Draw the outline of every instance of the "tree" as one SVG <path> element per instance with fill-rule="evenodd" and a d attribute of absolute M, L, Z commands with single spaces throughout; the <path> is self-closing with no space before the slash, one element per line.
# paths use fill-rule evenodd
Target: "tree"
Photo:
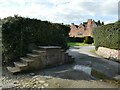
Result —
<path fill-rule="evenodd" d="M 102 22 L 102 25 L 104 25 L 104 22 Z"/>
<path fill-rule="evenodd" d="M 98 21 L 98 25 L 101 25 L 101 23 L 99 19 Z"/>

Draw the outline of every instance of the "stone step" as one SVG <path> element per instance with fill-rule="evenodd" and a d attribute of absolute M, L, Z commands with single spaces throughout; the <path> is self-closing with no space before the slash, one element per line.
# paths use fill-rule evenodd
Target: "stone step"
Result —
<path fill-rule="evenodd" d="M 33 58 L 37 58 L 41 56 L 40 55 L 34 54 L 27 54 L 27 57 L 33 59 Z"/>
<path fill-rule="evenodd" d="M 20 58 L 23 63 L 30 63 L 34 62 L 34 60 L 29 58 L 23 57 L 24 58 Z"/>
<path fill-rule="evenodd" d="M 59 47 L 60 46 L 38 46 L 39 50 L 44 51 L 52 51 L 50 50 L 54 51 L 57 50 L 58 51 L 63 48 Z"/>
<path fill-rule="evenodd" d="M 28 64 L 21 62 L 14 62 L 15 67 L 16 67 L 20 68 L 20 70 L 26 70 L 28 65 Z"/>
<path fill-rule="evenodd" d="M 35 54 L 39 54 L 44 53 L 47 51 L 36 50 L 31 51 Z"/>
<path fill-rule="evenodd" d="M 7 67 L 8 72 L 9 71 L 13 74 L 17 73 L 21 71 L 18 67 Z"/>
<path fill-rule="evenodd" d="M 38 50 L 33 50 L 32 53 L 27 54 L 27 56 L 25 57 L 21 57 L 20 60 L 22 60 L 18 62 L 14 62 L 15 67 L 8 67 L 8 70 L 13 73 L 24 71 L 29 70 L 34 70 L 39 69 L 46 68 L 50 66 L 55 66 L 65 64 L 71 62 L 75 61 L 74 60 L 74 58 L 70 55 L 69 54 L 69 53 L 65 51 L 65 50 L 60 47 L 56 46 L 40 46 Z M 57 64 L 58 63 L 60 64 Z"/>
<path fill-rule="evenodd" d="M 43 46 L 38 46 L 39 49 L 38 50 L 42 51 L 46 51 L 46 49 L 44 48 L 41 47 Z"/>

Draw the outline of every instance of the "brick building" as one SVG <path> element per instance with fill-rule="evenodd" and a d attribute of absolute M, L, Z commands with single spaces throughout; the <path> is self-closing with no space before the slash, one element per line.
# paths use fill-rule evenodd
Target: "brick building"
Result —
<path fill-rule="evenodd" d="M 69 35 L 71 37 L 79 37 L 88 36 L 92 36 L 92 29 L 97 27 L 105 23 L 101 22 L 103 23 L 100 23 L 100 19 L 98 22 L 93 21 L 95 20 L 90 19 L 89 18 L 87 22 L 83 22 L 83 25 L 82 23 L 79 25 L 75 25 L 73 22 L 72 25 L 70 27 L 71 29 Z"/>

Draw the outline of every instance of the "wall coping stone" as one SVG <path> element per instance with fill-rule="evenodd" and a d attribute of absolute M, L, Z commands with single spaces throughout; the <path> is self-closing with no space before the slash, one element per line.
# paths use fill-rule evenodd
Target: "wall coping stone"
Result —
<path fill-rule="evenodd" d="M 116 61 L 120 61 L 120 50 L 117 50 L 104 47 L 99 47 L 97 51 L 96 52 L 97 54 L 103 57 L 111 59 L 115 59 Z"/>

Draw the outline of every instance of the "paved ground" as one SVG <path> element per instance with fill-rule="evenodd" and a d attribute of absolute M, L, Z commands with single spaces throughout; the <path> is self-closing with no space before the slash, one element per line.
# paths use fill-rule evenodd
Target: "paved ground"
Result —
<path fill-rule="evenodd" d="M 74 67 L 77 65 L 81 65 L 88 66 L 92 69 L 94 69 L 109 75 L 109 76 L 114 77 L 118 75 L 118 66 L 119 64 L 115 62 L 111 61 L 109 61 L 105 59 L 99 57 L 94 54 L 90 53 L 89 51 L 94 49 L 94 46 L 87 46 L 83 47 L 71 47 L 67 52 L 72 55 L 75 59 L 75 63 L 71 64 L 64 65 L 52 68 L 42 70 L 38 71 L 35 71 L 27 73 L 23 73 L 16 75 L 11 75 L 3 66 L 3 77 L 1 78 L 3 83 L 3 87 L 15 87 L 13 86 L 20 87 L 31 87 L 48 88 L 113 88 L 118 87 L 119 84 L 115 82 L 116 83 L 111 83 L 104 81 L 101 79 L 95 78 L 91 75 L 86 73 L 83 71 L 79 70 L 75 70 Z"/>
<path fill-rule="evenodd" d="M 76 47 L 71 47 L 68 52 L 69 52 L 69 54 L 73 56 L 76 60 L 76 64 L 83 65 L 88 65 L 92 68 L 107 75 L 107 76 L 114 77 L 118 77 L 120 74 L 120 63 L 112 61 L 113 60 L 108 60 L 96 55 L 95 53 L 91 53 L 90 51 L 95 49 L 95 47 L 93 46 L 85 46 L 81 47 L 83 46 L 79 47 L 78 46 Z"/>

